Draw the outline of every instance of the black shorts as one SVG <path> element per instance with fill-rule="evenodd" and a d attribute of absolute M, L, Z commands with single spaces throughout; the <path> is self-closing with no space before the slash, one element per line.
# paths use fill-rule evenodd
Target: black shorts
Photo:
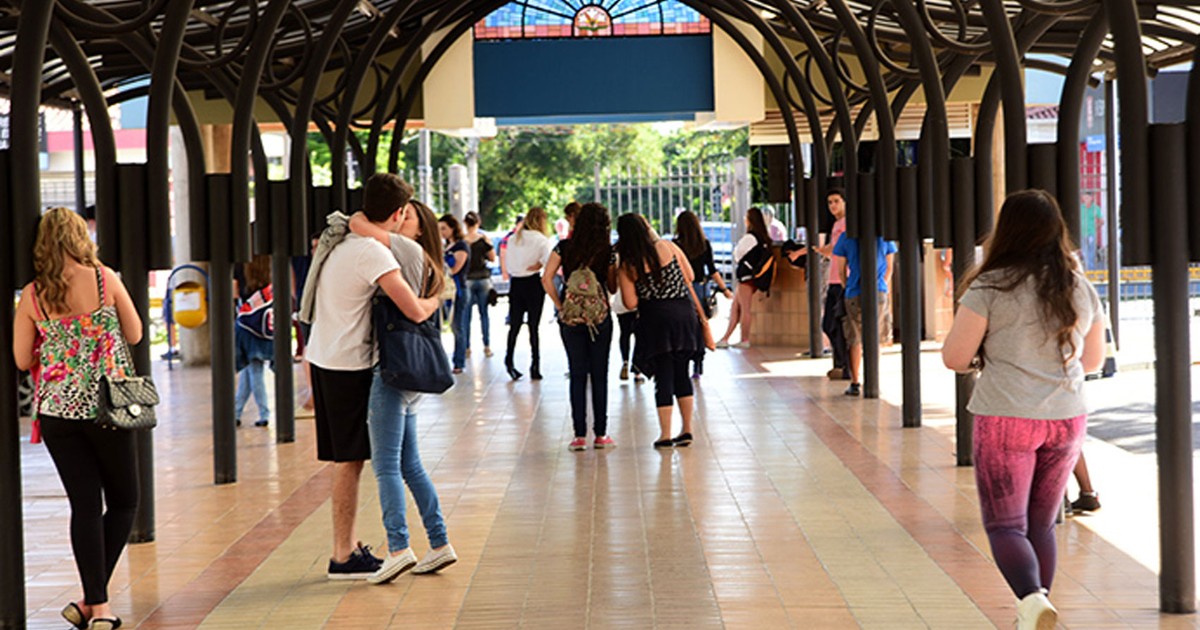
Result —
<path fill-rule="evenodd" d="M 371 369 L 346 371 L 325 369 L 313 364 L 311 370 L 317 440 L 317 456 L 319 461 L 349 462 L 370 460 L 371 451 L 367 419 L 373 373 Z"/>

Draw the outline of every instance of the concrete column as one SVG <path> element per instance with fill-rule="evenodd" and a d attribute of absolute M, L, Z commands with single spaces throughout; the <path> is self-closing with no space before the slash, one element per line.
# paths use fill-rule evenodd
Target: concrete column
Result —
<path fill-rule="evenodd" d="M 742 157 L 734 158 L 733 169 L 733 203 L 730 220 L 732 224 L 732 238 L 731 242 L 735 244 L 746 233 L 745 214 L 751 206 L 750 199 L 750 188 L 749 159 Z"/>
<path fill-rule="evenodd" d="M 450 165 L 448 170 L 449 208 L 443 210 L 452 214 L 461 221 L 466 212 L 470 210 L 470 180 L 467 166 L 459 164 Z"/>
<path fill-rule="evenodd" d="M 191 183 L 188 176 L 187 154 L 182 133 L 178 126 L 172 126 L 170 132 L 170 148 L 172 191 L 172 199 L 175 221 L 175 232 L 174 249 L 178 263 L 193 262 L 193 256 L 190 247 L 190 217 L 189 190 Z M 187 366 L 198 366 L 209 365 L 211 361 L 211 350 L 209 328 L 207 323 L 195 329 L 177 327 L 177 343 L 183 364 Z M 203 268 L 207 269 L 207 263 L 194 263 Z M 203 185 L 202 181 L 195 185 Z"/>
<path fill-rule="evenodd" d="M 417 193 L 418 199 L 427 205 L 431 206 L 433 200 L 432 189 L 431 144 L 431 132 L 427 129 L 420 129 L 418 139 L 418 189 Z M 437 211 L 445 211 L 445 208 L 438 208 Z"/>

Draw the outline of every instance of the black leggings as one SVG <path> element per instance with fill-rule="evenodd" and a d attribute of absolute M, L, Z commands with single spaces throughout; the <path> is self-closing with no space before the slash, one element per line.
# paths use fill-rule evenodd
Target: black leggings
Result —
<path fill-rule="evenodd" d="M 72 547 L 83 587 L 85 605 L 96 605 L 108 602 L 107 587 L 115 566 L 129 538 L 138 504 L 139 494 L 134 436 L 133 432 L 102 429 L 88 420 L 69 420 L 42 415 L 40 419 L 42 435 L 64 486 L 71 508 L 70 531 Z"/>
<path fill-rule="evenodd" d="M 637 321 L 637 312 L 628 312 L 617 315 L 620 332 L 619 333 L 619 346 L 622 359 L 623 362 L 629 362 L 631 358 L 632 343 Z M 631 365 L 633 372 L 638 373 L 637 365 Z"/>
<path fill-rule="evenodd" d="M 505 360 L 506 366 L 512 367 L 517 337 L 527 314 L 528 318 L 531 354 L 531 367 L 536 371 L 540 365 L 539 327 L 545 296 L 540 274 L 526 277 L 512 277 L 509 294 L 509 328 Z"/>
<path fill-rule="evenodd" d="M 674 399 L 694 396 L 693 387 L 688 372 L 689 357 L 681 357 L 673 353 L 664 353 L 653 357 L 654 370 L 656 408 L 671 407 Z"/>

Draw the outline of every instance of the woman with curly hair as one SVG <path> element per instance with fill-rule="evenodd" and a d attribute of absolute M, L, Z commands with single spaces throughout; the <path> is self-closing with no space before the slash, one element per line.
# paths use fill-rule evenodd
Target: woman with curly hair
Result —
<path fill-rule="evenodd" d="M 129 346 L 142 340 L 142 321 L 120 277 L 100 263 L 83 217 L 65 208 L 53 208 L 41 218 L 34 247 L 35 280 L 23 289 L 15 317 L 13 350 L 16 366 L 23 371 L 39 365 L 34 411 L 71 506 L 70 540 L 83 587 L 83 598 L 65 606 L 61 615 L 76 628 L 111 630 L 121 625 L 109 602 L 108 585 L 131 532 L 139 496 L 134 432 L 106 429 L 96 425 L 101 377 L 125 378 L 135 373 Z"/>

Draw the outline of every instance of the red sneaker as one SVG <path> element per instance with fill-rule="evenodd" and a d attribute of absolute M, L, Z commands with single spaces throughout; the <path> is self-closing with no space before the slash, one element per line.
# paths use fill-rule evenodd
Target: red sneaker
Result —
<path fill-rule="evenodd" d="M 607 436 L 597 436 L 594 441 L 593 446 L 595 449 L 616 448 L 617 445 L 611 437 Z"/>
<path fill-rule="evenodd" d="M 586 438 L 580 437 L 573 439 L 568 446 L 568 449 L 572 451 L 582 451 L 586 450 L 587 446 Z"/>

